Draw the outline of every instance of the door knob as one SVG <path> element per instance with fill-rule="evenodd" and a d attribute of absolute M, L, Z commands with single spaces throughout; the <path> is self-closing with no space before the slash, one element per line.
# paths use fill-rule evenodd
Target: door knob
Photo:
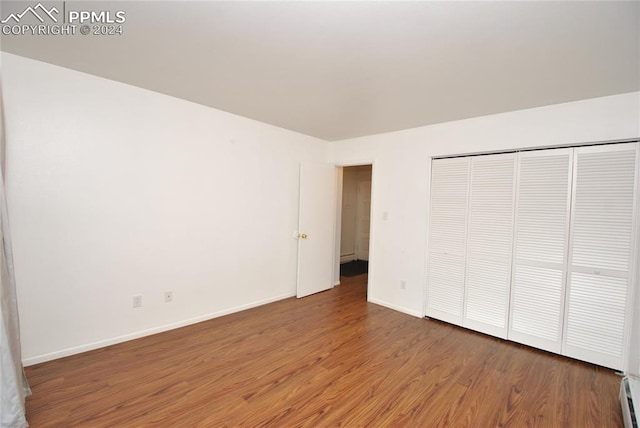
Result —
<path fill-rule="evenodd" d="M 307 239 L 307 236 L 309 236 L 305 233 L 303 233 L 299 236 L 303 239 Z"/>

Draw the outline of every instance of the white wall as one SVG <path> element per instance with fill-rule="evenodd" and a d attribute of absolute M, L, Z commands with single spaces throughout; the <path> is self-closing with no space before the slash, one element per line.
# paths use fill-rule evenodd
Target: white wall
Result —
<path fill-rule="evenodd" d="M 327 159 L 328 146 L 326 142 L 203 106 L 82 73 L 3 53 L 2 70 L 7 132 L 7 186 L 21 317 L 23 354 L 27 365 L 193 322 L 295 294 L 297 240 L 292 238 L 298 222 L 299 161 Z M 132 295 L 143 294 L 143 308 L 132 309 Z M 173 303 L 163 303 L 164 290 L 173 290 Z"/>
<path fill-rule="evenodd" d="M 640 92 L 626 94 L 481 117 L 331 143 L 332 158 L 337 163 L 346 164 L 364 159 L 376 161 L 373 175 L 372 250 L 369 268 L 369 300 L 417 316 L 423 316 L 426 278 L 426 268 L 430 159 L 435 156 L 603 141 L 640 137 Z M 406 289 L 400 289 L 400 280 L 406 280 Z"/>
<path fill-rule="evenodd" d="M 359 227 L 358 222 L 358 211 L 357 209 L 360 195 L 358 193 L 358 181 L 371 181 L 371 165 L 360 165 L 362 166 L 343 167 L 341 223 L 341 231 L 340 250 L 341 262 L 353 260 L 356 258 L 356 252 Z"/>
<path fill-rule="evenodd" d="M 356 208 L 357 186 L 357 172 L 356 167 L 344 167 L 343 172 L 342 199 L 341 220 L 341 230 L 340 251 L 341 263 L 346 256 L 350 256 L 348 261 L 355 259 L 356 241 L 356 218 L 357 212 Z"/>

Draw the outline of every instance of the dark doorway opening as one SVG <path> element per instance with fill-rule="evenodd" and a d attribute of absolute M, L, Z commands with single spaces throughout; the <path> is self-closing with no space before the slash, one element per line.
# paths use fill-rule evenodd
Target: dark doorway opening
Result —
<path fill-rule="evenodd" d="M 363 274 L 368 273 L 368 261 L 364 260 L 357 260 L 345 263 L 340 265 L 340 276 L 349 277 L 355 276 Z"/>

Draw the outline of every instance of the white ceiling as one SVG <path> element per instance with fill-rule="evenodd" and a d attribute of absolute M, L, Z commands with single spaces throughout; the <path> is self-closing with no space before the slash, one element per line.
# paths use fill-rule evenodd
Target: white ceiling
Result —
<path fill-rule="evenodd" d="M 165 2 L 83 2 L 82 9 L 125 10 L 124 36 L 2 36 L 2 50 L 178 97 L 324 139 L 335 140 L 508 111 L 640 90 L 640 1 L 609 2 L 195 2 L 173 1 Z M 67 1 L 64 7 L 80 9 L 81 2 Z M 6 17 L 7 2 L 1 14 Z"/>

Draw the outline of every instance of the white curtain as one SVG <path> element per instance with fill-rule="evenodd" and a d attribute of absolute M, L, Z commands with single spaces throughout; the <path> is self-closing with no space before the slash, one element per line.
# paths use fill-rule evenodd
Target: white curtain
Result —
<path fill-rule="evenodd" d="M 2 91 L 0 86 L 0 230 L 1 238 L 0 253 L 0 374 L 0 428 L 20 428 L 28 426 L 25 415 L 25 397 L 31 393 L 22 367 L 18 311 L 11 243 L 8 220 L 4 181 L 4 167 L 5 131 Z"/>

